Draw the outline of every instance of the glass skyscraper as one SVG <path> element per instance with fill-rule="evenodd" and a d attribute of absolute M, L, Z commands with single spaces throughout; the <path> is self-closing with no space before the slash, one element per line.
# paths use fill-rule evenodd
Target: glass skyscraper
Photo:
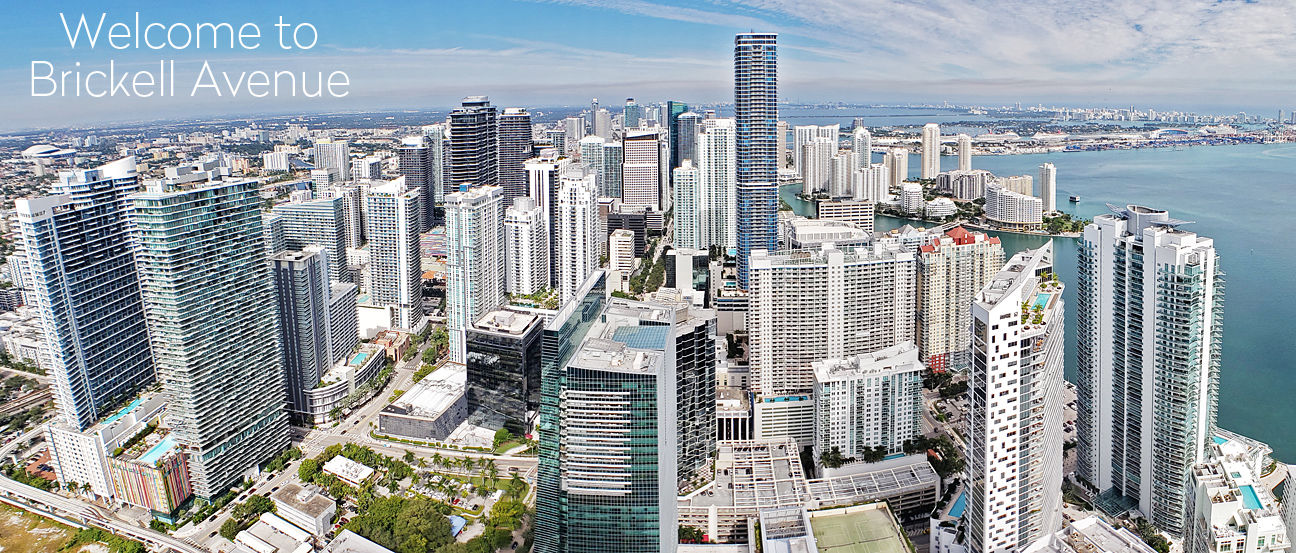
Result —
<path fill-rule="evenodd" d="M 16 200 L 15 209 L 31 277 L 30 287 L 36 296 L 52 367 L 56 403 L 63 421 L 79 430 L 92 425 L 115 406 L 155 379 L 134 256 L 130 242 L 127 194 L 137 191 L 136 159 L 129 157 L 93 169 L 62 173 L 52 196 Z"/>
<path fill-rule="evenodd" d="M 261 201 L 255 180 L 197 182 L 181 188 L 154 183 L 148 191 L 132 195 L 140 281 L 158 375 L 169 398 L 168 415 L 176 439 L 190 457 L 189 467 L 195 495 L 212 499 L 233 485 L 249 470 L 289 445 L 286 393 L 277 326 L 276 300 L 262 234 Z"/>
<path fill-rule="evenodd" d="M 1166 211 L 1131 205 L 1097 217 L 1086 228 L 1079 248 L 1078 275 L 1077 476 L 1101 494 L 1095 505 L 1109 512 L 1139 509 L 1157 529 L 1177 537 L 1183 532 L 1185 506 L 1184 479 L 1193 465 L 1205 461 L 1216 423 L 1219 380 L 1224 284 L 1213 240 L 1178 228 L 1187 222 L 1170 218 Z"/>
<path fill-rule="evenodd" d="M 740 288 L 747 289 L 750 252 L 757 249 L 775 250 L 777 246 L 777 219 L 778 199 L 777 176 L 777 35 L 772 33 L 745 33 L 736 35 L 734 53 L 737 172 L 738 282 Z"/>

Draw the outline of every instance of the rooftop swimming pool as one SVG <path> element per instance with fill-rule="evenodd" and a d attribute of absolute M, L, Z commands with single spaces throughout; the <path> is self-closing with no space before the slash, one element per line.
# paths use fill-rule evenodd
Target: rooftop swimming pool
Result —
<path fill-rule="evenodd" d="M 144 399 L 142 396 L 134 400 L 119 411 L 108 418 L 104 419 L 103 424 L 110 424 L 118 420 L 136 408 L 143 403 Z"/>
<path fill-rule="evenodd" d="M 1249 509 L 1261 509 L 1262 505 L 1257 493 L 1252 485 L 1243 485 L 1239 487 L 1243 500 L 1244 508 Z"/>
<path fill-rule="evenodd" d="M 176 446 L 176 441 L 173 435 L 167 435 L 138 459 L 140 461 L 150 465 L 154 464 L 168 451 Z"/>
<path fill-rule="evenodd" d="M 967 497 L 966 491 L 962 491 L 949 511 L 949 516 L 956 518 L 961 518 L 966 509 Z"/>
<path fill-rule="evenodd" d="M 1226 443 L 1230 441 L 1225 438 L 1218 436 L 1213 436 L 1212 439 L 1214 443 L 1218 445 Z"/>
<path fill-rule="evenodd" d="M 1031 308 L 1033 310 L 1037 308 L 1042 309 L 1040 310 L 1047 308 L 1049 302 L 1052 295 L 1051 293 L 1040 293 L 1036 295 L 1036 296 Z"/>
<path fill-rule="evenodd" d="M 355 365 L 363 365 L 369 354 L 368 352 L 360 352 L 352 359 L 350 364 Z"/>

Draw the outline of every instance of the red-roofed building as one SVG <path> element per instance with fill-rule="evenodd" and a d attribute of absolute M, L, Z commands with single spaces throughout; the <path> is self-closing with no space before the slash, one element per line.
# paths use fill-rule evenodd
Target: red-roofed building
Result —
<path fill-rule="evenodd" d="M 970 365 L 971 329 L 971 304 L 975 295 L 1001 269 L 1004 262 L 1004 252 L 999 240 L 980 232 L 973 232 L 956 225 L 941 235 L 933 235 L 930 243 L 920 246 L 918 254 L 918 330 L 917 335 L 921 359 L 932 371 L 961 370 Z"/>

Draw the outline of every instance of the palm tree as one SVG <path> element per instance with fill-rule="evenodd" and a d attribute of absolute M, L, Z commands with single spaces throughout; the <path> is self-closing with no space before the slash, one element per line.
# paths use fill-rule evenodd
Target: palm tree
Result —
<path fill-rule="evenodd" d="M 439 452 L 433 454 L 431 459 L 431 463 L 435 466 L 440 467 L 443 463 L 444 459 Z"/>

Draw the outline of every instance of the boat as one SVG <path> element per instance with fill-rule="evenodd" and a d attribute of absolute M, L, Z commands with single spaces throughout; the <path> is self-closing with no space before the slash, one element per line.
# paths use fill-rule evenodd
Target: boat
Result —
<path fill-rule="evenodd" d="M 1076 195 L 1071 195 L 1068 200 L 1072 203 L 1076 203 L 1080 200 L 1080 196 Z"/>

